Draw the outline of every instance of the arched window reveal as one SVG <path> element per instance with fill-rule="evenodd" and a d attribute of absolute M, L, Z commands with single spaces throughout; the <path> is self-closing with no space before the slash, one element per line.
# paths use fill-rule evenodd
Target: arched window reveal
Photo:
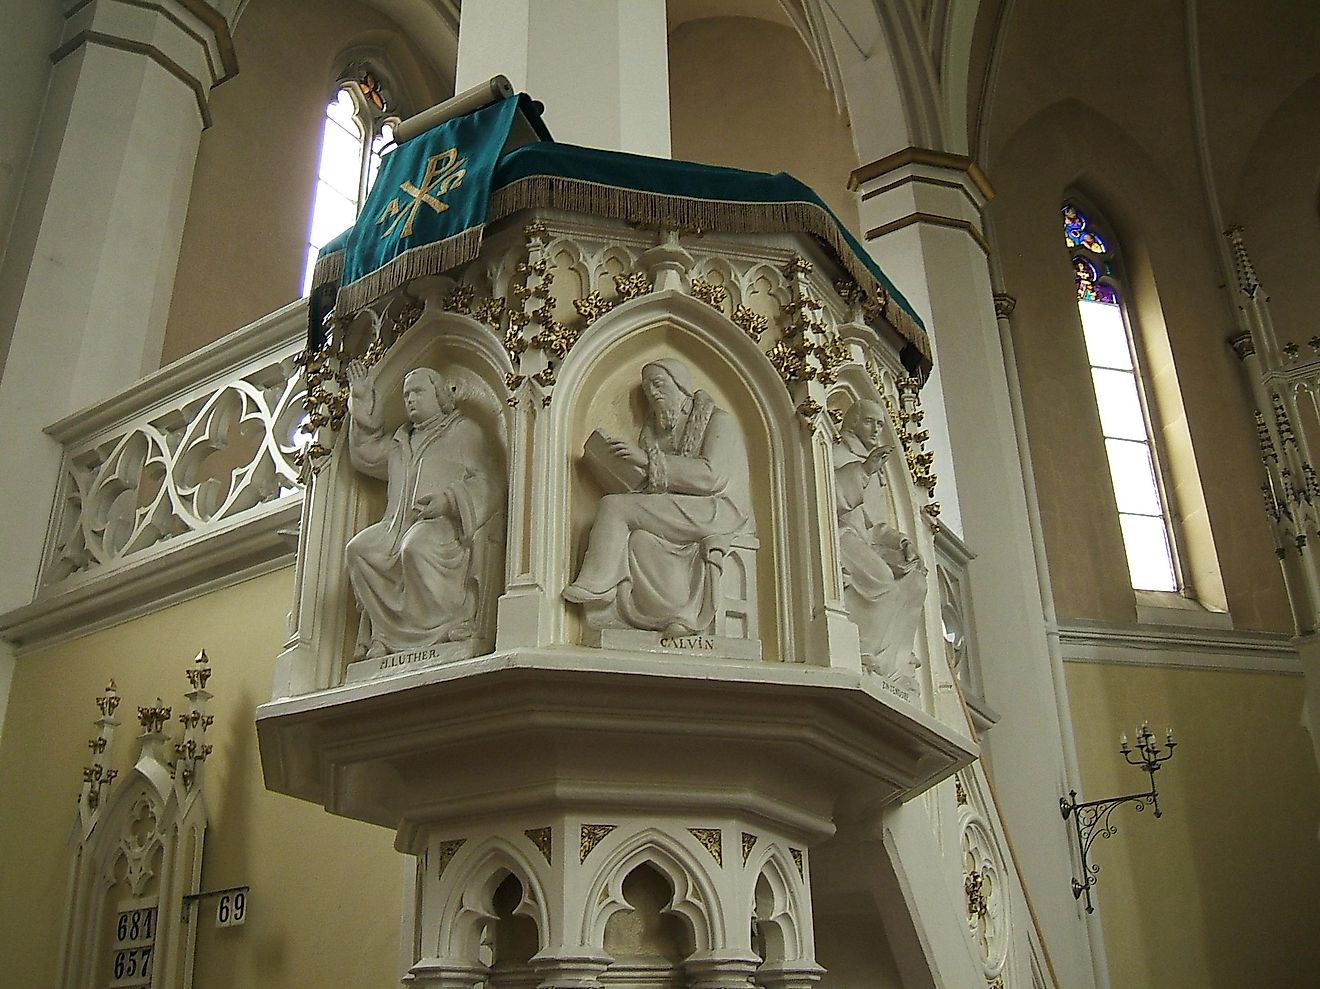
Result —
<path fill-rule="evenodd" d="M 1062 206 L 1065 242 L 1072 255 L 1078 305 L 1133 589 L 1178 592 L 1172 525 L 1160 477 L 1151 421 L 1141 382 L 1138 355 L 1115 266 L 1115 258 L 1106 239 L 1090 229 L 1091 221 L 1074 203 Z"/>
<path fill-rule="evenodd" d="M 317 254 L 322 246 L 353 223 L 375 179 L 383 152 L 392 142 L 393 128 L 399 118 L 377 72 L 370 68 L 358 68 L 351 78 L 343 80 L 326 108 L 317 183 L 314 197 L 302 294 L 308 293 Z"/>

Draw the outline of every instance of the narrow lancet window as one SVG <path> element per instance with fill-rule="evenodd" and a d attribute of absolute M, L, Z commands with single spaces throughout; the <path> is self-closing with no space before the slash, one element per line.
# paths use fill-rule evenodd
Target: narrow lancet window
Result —
<path fill-rule="evenodd" d="M 393 127 L 397 119 L 375 73 L 366 69 L 342 83 L 326 108 L 317 181 L 313 205 L 302 294 L 308 293 L 316 257 L 322 246 L 353 223 L 377 174 L 382 154 L 392 142 Z"/>
<path fill-rule="evenodd" d="M 1133 589 L 1174 592 L 1179 590 L 1171 520 L 1161 478 L 1149 411 L 1140 375 L 1138 351 L 1109 239 L 1092 229 L 1089 217 L 1073 203 L 1062 206 L 1065 241 L 1072 257 L 1078 305 Z"/>

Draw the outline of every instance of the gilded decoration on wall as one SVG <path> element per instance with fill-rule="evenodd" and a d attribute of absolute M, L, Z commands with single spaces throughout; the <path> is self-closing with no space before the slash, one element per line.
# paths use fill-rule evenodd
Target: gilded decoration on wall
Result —
<path fill-rule="evenodd" d="M 542 854 L 549 865 L 552 861 L 552 828 L 548 827 L 526 830 L 523 832 Z"/>
<path fill-rule="evenodd" d="M 696 839 L 711 855 L 722 868 L 722 831 L 718 828 L 688 828 L 688 830 Z"/>
<path fill-rule="evenodd" d="M 825 409 L 814 398 L 808 397 L 801 402 L 796 408 L 797 413 L 803 418 L 809 421 L 815 419 Z"/>
<path fill-rule="evenodd" d="M 924 449 L 930 433 L 921 427 L 925 411 L 921 408 L 919 391 L 922 381 L 913 377 L 898 378 L 896 383 L 900 401 L 896 404 L 884 387 L 884 382 L 874 364 L 868 361 L 866 366 L 868 373 L 880 394 L 903 448 L 905 460 L 914 483 L 926 490 L 928 501 L 921 509 L 932 532 L 940 531 L 939 517 L 941 509 L 940 503 L 933 497 L 938 478 L 931 470 L 935 456 Z"/>
<path fill-rule="evenodd" d="M 814 348 L 821 366 L 819 378 L 823 384 L 833 384 L 837 379 L 838 371 L 852 360 L 851 347 L 837 334 L 823 335 L 820 342 Z"/>
<path fill-rule="evenodd" d="M 593 291 L 587 297 L 573 300 L 573 305 L 575 309 L 583 319 L 584 325 L 588 326 L 614 308 L 615 302 L 604 298 L 599 291 Z"/>
<path fill-rule="evenodd" d="M 470 314 L 475 297 L 475 290 L 471 285 L 459 284 L 453 287 L 445 296 L 442 301 L 442 306 L 445 311 L 463 314 Z"/>
<path fill-rule="evenodd" d="M 472 307 L 472 314 L 475 319 L 497 329 L 501 324 L 503 319 L 507 312 L 507 304 L 504 300 L 496 298 L 484 298 Z"/>
<path fill-rule="evenodd" d="M 653 282 L 641 271 L 629 274 L 619 274 L 614 276 L 614 281 L 617 292 L 621 300 L 628 301 L 638 298 L 653 291 Z"/>
<path fill-rule="evenodd" d="M 806 355 L 798 348 L 781 339 L 772 347 L 767 356 L 783 380 L 787 383 L 814 380 L 816 373 L 815 368 L 808 365 Z"/>
<path fill-rule="evenodd" d="M 743 832 L 741 835 L 742 853 L 742 858 L 745 866 L 752 851 L 758 840 L 757 836 L 751 833 Z"/>
<path fill-rule="evenodd" d="M 107 767 L 103 758 L 112 741 L 115 728 L 121 723 L 114 717 L 121 700 L 113 678 L 108 683 L 102 695 L 98 696 L 95 701 L 101 717 L 94 722 L 98 735 L 87 743 L 93 755 L 92 764 L 83 768 L 82 777 L 83 785 L 80 797 L 84 817 L 88 816 L 100 805 L 103 789 L 113 783 L 119 771 Z"/>
<path fill-rule="evenodd" d="M 716 309 L 720 309 L 727 298 L 727 290 L 720 285 L 702 278 L 696 278 L 691 281 L 690 290 L 690 296 Z"/>
<path fill-rule="evenodd" d="M 158 696 L 154 705 L 138 706 L 138 718 L 144 733 L 153 734 L 160 733 L 164 725 L 171 717 L 171 708 L 164 705 Z"/>
<path fill-rule="evenodd" d="M 442 876 L 447 867 L 467 839 L 454 839 L 439 843 L 436 854 L 437 868 L 437 877 Z"/>
<path fill-rule="evenodd" d="M 811 274 L 814 270 L 814 266 L 812 262 L 799 255 L 794 254 L 786 263 L 783 270 L 785 274 L 791 277 L 796 274 Z"/>
<path fill-rule="evenodd" d="M 618 827 L 616 825 L 602 824 L 582 824 L 580 830 L 580 862 L 584 862 L 594 848 L 608 835 Z"/>
<path fill-rule="evenodd" d="M 760 343 L 762 335 L 769 329 L 769 321 L 766 316 L 758 314 L 745 305 L 737 305 L 731 318 L 733 322 L 741 328 L 753 342 Z"/>
<path fill-rule="evenodd" d="M 988 911 L 985 886 L 986 886 L 986 877 L 981 871 L 974 871 L 965 875 L 964 890 L 966 895 L 968 914 L 969 918 L 984 918 Z"/>
<path fill-rule="evenodd" d="M 531 338 L 531 344 L 549 355 L 562 360 L 576 343 L 580 333 L 579 329 L 567 326 L 551 317 L 547 316 L 540 320 L 541 329 Z"/>

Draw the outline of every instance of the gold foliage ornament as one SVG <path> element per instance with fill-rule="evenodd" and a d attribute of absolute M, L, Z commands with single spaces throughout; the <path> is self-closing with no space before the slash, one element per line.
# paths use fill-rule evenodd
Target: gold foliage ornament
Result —
<path fill-rule="evenodd" d="M 722 286 L 702 278 L 696 278 L 691 281 L 690 290 L 690 296 L 716 309 L 721 309 L 727 298 L 727 290 Z"/>
<path fill-rule="evenodd" d="M 654 287 L 652 282 L 643 272 L 614 275 L 614 284 L 621 301 L 630 301 L 650 293 Z"/>
<path fill-rule="evenodd" d="M 734 311 L 732 321 L 742 329 L 754 342 L 759 343 L 762 336 L 769 328 L 769 320 L 763 315 L 758 314 L 745 305 L 738 305 Z"/>
<path fill-rule="evenodd" d="M 718 865 L 722 866 L 722 831 L 718 828 L 688 828 L 688 830 L 696 839 L 711 855 Z"/>
<path fill-rule="evenodd" d="M 584 862 L 596 845 L 615 829 L 617 825 L 599 824 L 582 824 L 580 830 L 580 862 Z"/>
<path fill-rule="evenodd" d="M 599 291 L 593 291 L 587 297 L 573 301 L 574 307 L 583 319 L 584 325 L 589 326 L 597 319 L 609 312 L 615 305 L 614 301 L 605 299 Z"/>

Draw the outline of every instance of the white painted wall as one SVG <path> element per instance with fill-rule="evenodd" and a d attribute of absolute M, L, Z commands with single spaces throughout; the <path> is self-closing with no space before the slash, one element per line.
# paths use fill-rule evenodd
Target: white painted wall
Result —
<path fill-rule="evenodd" d="M 455 89 L 460 92 L 497 74 L 507 75 L 514 86 L 546 104 L 545 122 L 559 142 L 662 157 L 670 156 L 668 63 L 665 0 L 629 0 L 625 5 L 609 0 L 576 0 L 572 3 L 549 4 L 535 0 L 469 0 L 463 5 Z"/>

